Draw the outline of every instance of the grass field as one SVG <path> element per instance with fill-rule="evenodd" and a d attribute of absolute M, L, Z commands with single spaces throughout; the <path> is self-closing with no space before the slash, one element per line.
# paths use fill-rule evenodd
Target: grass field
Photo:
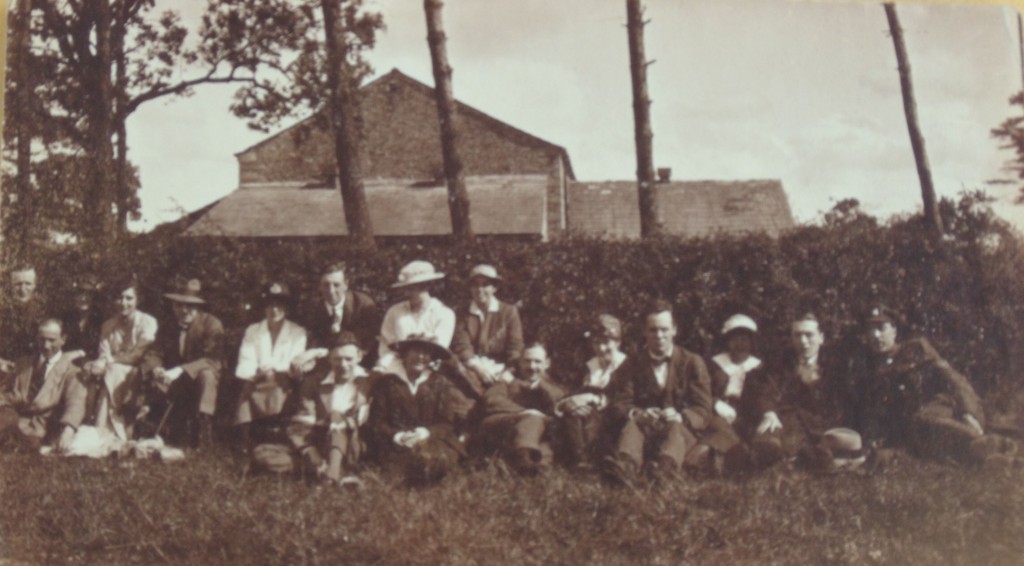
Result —
<path fill-rule="evenodd" d="M 284 477 L 242 477 L 239 466 L 228 455 L 204 454 L 178 464 L 128 460 L 82 461 L 19 455 L 0 455 L 0 564 L 111 564 L 134 563 L 215 564 L 509 564 L 532 563 L 559 564 L 1021 564 L 1024 560 L 1024 470 L 1019 466 L 971 470 L 902 458 L 889 464 L 878 476 L 813 476 L 781 466 L 757 476 L 735 480 L 705 479 L 632 491 L 607 487 L 597 478 L 553 470 L 537 478 L 510 477 L 495 467 L 451 477 L 437 487 L 414 491 L 368 474 L 366 489 L 356 491 L 313 486 Z"/>

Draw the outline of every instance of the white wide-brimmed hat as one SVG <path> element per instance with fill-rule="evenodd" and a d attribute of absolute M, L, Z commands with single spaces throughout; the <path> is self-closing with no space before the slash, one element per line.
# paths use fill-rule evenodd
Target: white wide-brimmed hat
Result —
<path fill-rule="evenodd" d="M 439 280 L 444 278 L 445 274 L 437 272 L 434 266 L 429 262 L 420 260 L 416 260 L 409 263 L 400 270 L 396 283 L 392 284 L 391 288 L 399 288 Z"/>

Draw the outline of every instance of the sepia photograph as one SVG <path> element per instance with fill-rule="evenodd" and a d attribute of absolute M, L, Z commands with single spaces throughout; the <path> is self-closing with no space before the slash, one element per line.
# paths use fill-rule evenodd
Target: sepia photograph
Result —
<path fill-rule="evenodd" d="M 1024 46 L 1021 7 L 991 2 L 817 0 L 11 0 L 5 2 L 0 205 L 0 565 L 59 564 L 1019 564 L 1024 553 Z"/>

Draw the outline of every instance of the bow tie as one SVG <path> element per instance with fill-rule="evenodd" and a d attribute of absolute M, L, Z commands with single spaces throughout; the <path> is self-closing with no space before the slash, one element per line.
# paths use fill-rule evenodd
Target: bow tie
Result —
<path fill-rule="evenodd" d="M 661 357 L 656 357 L 652 355 L 650 358 L 652 365 L 656 367 L 667 364 L 669 360 L 669 356 Z"/>

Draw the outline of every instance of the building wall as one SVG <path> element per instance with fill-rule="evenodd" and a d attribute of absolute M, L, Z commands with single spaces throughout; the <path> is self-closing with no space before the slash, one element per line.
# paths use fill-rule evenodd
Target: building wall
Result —
<path fill-rule="evenodd" d="M 363 178 L 405 178 L 428 179 L 443 178 L 443 165 L 436 108 L 431 89 L 397 72 L 392 72 L 364 88 L 363 111 Z M 323 181 L 334 171 L 334 158 L 330 133 L 319 127 L 311 119 L 238 155 L 241 184 L 292 181 Z M 530 173 L 548 174 L 558 151 L 512 129 L 498 126 L 467 111 L 459 114 L 460 138 L 460 154 L 467 175 Z"/>

